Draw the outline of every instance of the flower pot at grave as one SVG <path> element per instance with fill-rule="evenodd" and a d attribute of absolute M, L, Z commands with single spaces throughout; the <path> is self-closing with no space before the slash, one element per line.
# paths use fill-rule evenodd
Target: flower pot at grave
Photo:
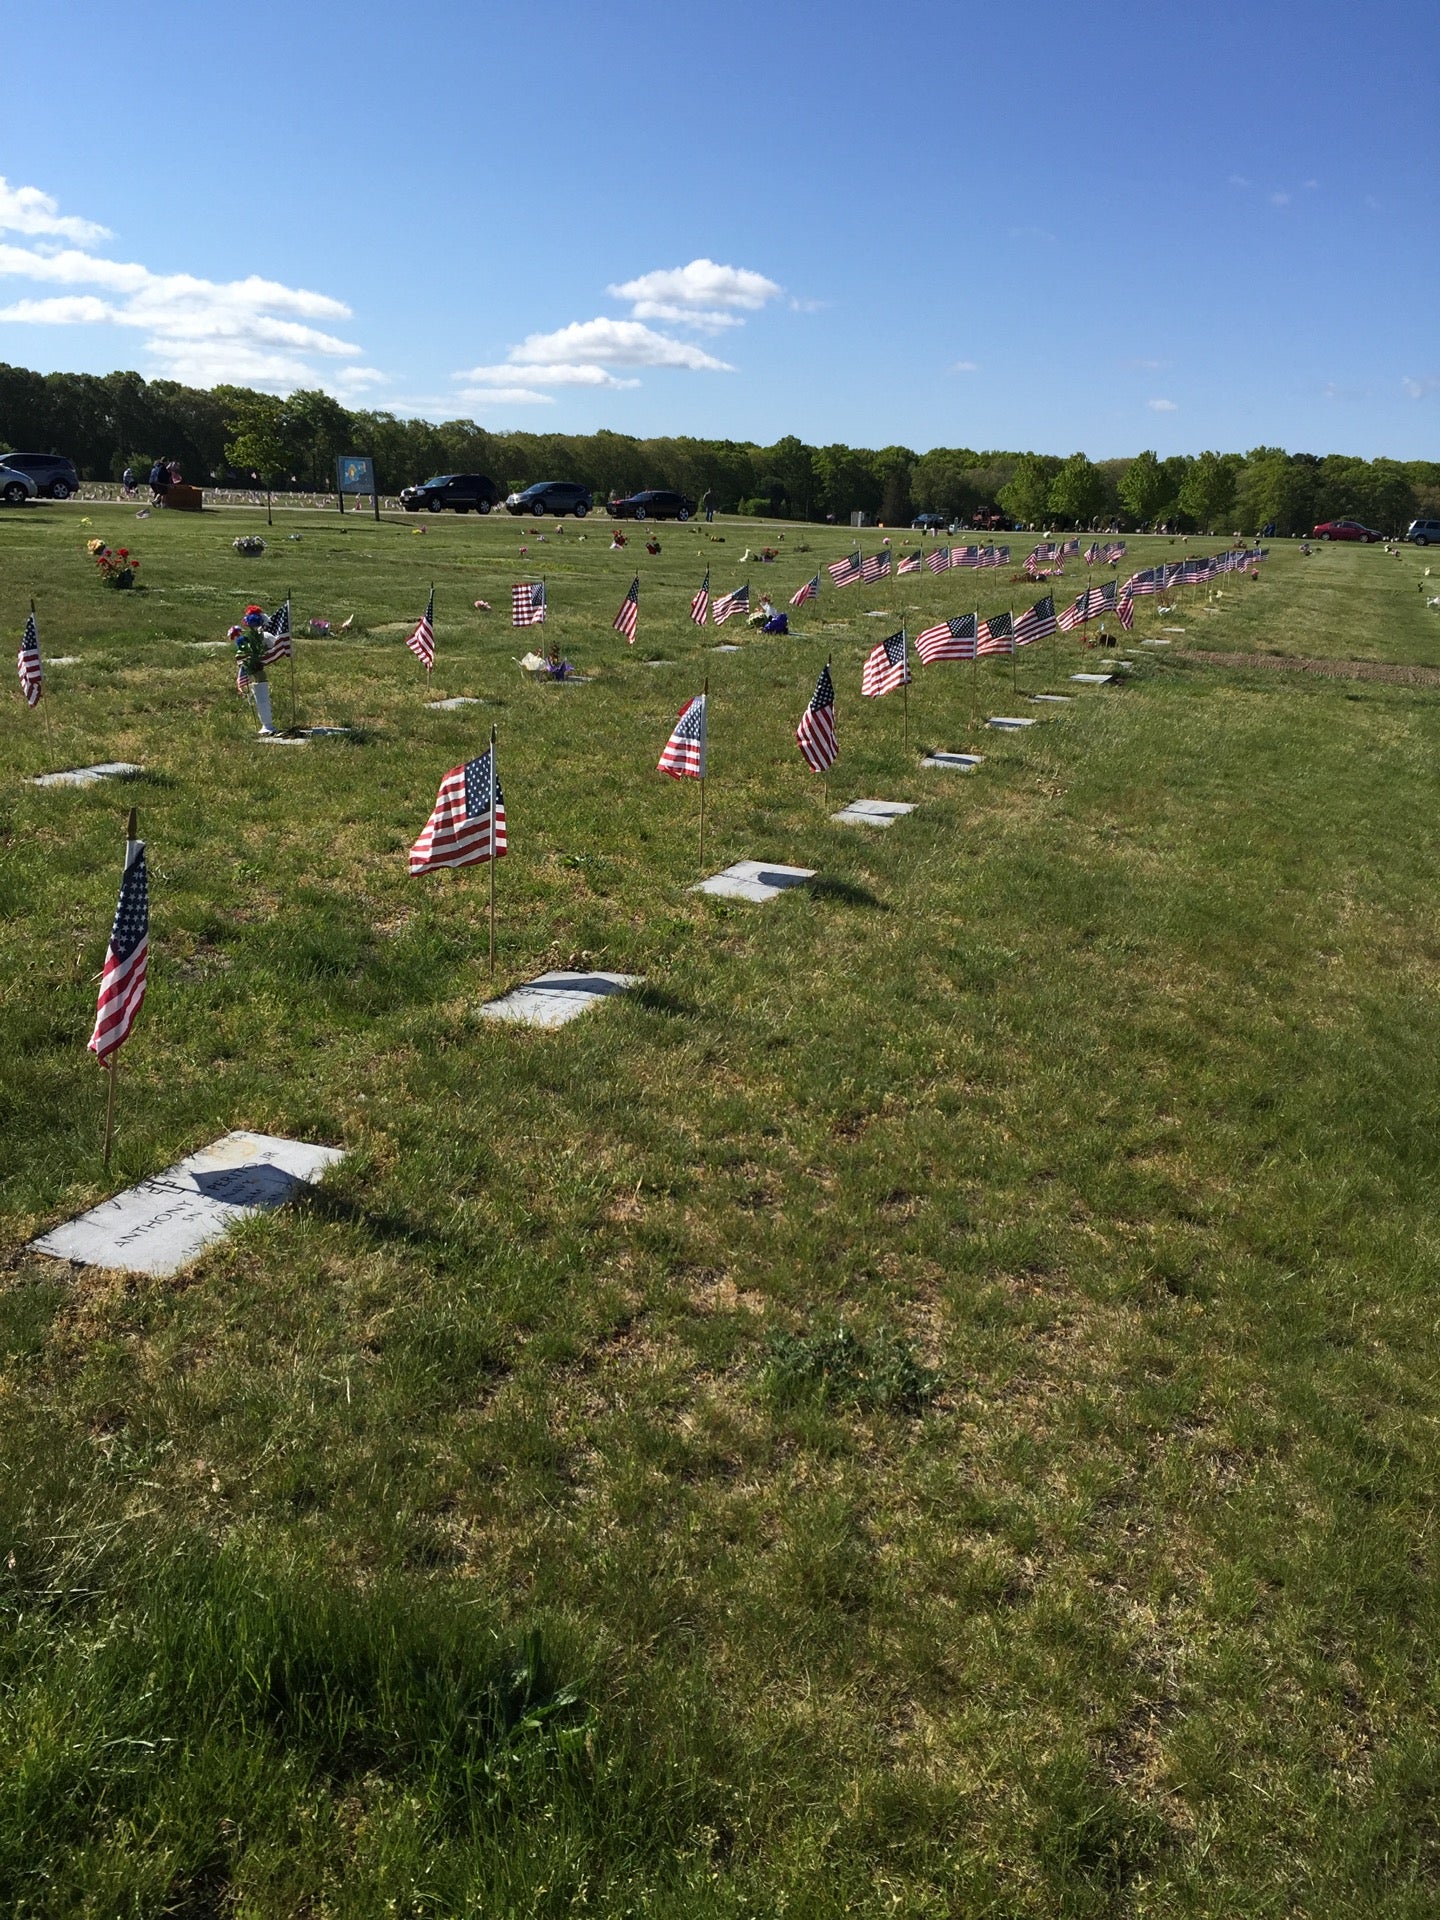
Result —
<path fill-rule="evenodd" d="M 261 731 L 265 733 L 274 732 L 269 686 L 265 680 L 255 680 L 250 685 L 261 722 Z"/>
<path fill-rule="evenodd" d="M 133 570 L 125 569 L 111 576 L 111 584 L 118 590 L 124 590 L 133 587 L 134 575 Z"/>

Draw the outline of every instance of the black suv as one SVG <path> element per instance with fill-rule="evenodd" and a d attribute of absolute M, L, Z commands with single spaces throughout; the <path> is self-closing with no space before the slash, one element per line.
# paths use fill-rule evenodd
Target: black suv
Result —
<path fill-rule="evenodd" d="M 415 486 L 402 489 L 400 497 L 404 509 L 411 512 L 426 511 L 439 512 L 448 507 L 464 514 L 473 508 L 481 514 L 488 514 L 501 497 L 496 484 L 484 475 L 464 475 L 435 476 Z"/>
<path fill-rule="evenodd" d="M 612 518 L 632 518 L 636 520 L 672 518 L 681 521 L 687 521 L 695 510 L 695 501 L 677 492 L 664 490 L 645 490 L 624 498 L 613 498 L 607 502 L 607 511 Z"/>
<path fill-rule="evenodd" d="M 506 510 L 513 515 L 529 514 L 562 516 L 569 513 L 578 518 L 584 518 L 592 508 L 593 497 L 589 489 L 577 483 L 540 482 L 508 496 L 505 502 Z"/>
<path fill-rule="evenodd" d="M 1 455 L 4 464 L 27 474 L 36 482 L 39 497 L 47 497 L 57 500 L 66 500 L 78 492 L 80 483 L 77 470 L 73 462 L 67 458 L 50 454 L 28 453 L 20 452 Z"/>

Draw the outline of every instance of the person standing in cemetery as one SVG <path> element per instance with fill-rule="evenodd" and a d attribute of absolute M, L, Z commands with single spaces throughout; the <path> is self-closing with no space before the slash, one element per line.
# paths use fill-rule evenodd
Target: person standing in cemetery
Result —
<path fill-rule="evenodd" d="M 171 483 L 171 477 L 168 465 L 163 459 L 157 459 L 150 470 L 149 479 L 153 506 L 164 507 L 165 498 Z"/>
<path fill-rule="evenodd" d="M 712 490 L 707 488 L 702 498 L 702 506 L 707 524 L 713 522 L 714 516 L 714 498 Z"/>

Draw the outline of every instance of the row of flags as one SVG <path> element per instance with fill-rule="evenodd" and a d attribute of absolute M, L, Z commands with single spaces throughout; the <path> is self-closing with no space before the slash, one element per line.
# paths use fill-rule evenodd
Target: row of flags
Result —
<path fill-rule="evenodd" d="M 1009 546 L 987 546 L 939 547 L 926 554 L 921 550 L 898 558 L 893 569 L 899 575 L 916 573 L 923 567 L 936 574 L 955 568 L 979 568 L 1009 565 L 1011 554 Z M 858 550 L 828 565 L 827 569 L 835 586 L 841 588 L 861 583 L 871 583 L 889 579 L 892 567 L 892 555 L 888 547 L 867 558 Z M 818 574 L 813 584 L 813 590 L 818 590 Z"/>

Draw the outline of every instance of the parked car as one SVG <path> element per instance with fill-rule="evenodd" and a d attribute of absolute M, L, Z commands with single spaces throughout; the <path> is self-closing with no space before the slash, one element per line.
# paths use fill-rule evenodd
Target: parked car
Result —
<path fill-rule="evenodd" d="M 7 462 L 0 462 L 0 498 L 7 506 L 19 506 L 38 496 L 38 488 L 36 482 L 29 474 L 20 469 L 11 467 Z"/>
<path fill-rule="evenodd" d="M 645 490 L 624 498 L 612 498 L 607 503 L 607 511 L 612 518 L 632 518 L 637 520 L 670 518 L 686 522 L 694 512 L 696 504 L 694 500 L 680 493 L 667 490 Z"/>
<path fill-rule="evenodd" d="M 578 518 L 584 518 L 593 507 L 593 497 L 589 489 L 577 483 L 541 482 L 533 484 L 522 491 L 510 494 L 505 501 L 506 510 L 513 515 L 531 514 L 535 515 L 548 514 L 562 516 L 569 513 Z"/>
<path fill-rule="evenodd" d="M 912 530 L 936 533 L 947 531 L 949 524 L 945 516 L 932 513 L 922 513 L 912 520 Z"/>
<path fill-rule="evenodd" d="M 1418 546 L 1425 547 L 1432 543 L 1440 544 L 1440 520 L 1430 519 L 1416 519 L 1410 523 L 1405 536 L 1406 540 Z"/>
<path fill-rule="evenodd" d="M 79 475 L 73 462 L 66 457 L 50 454 L 16 452 L 0 456 L 4 464 L 30 476 L 35 482 L 38 495 L 58 500 L 66 500 L 79 491 Z"/>
<path fill-rule="evenodd" d="M 1354 520 L 1342 519 L 1318 524 L 1313 528 L 1313 537 L 1323 541 L 1344 540 L 1371 543 L 1383 541 L 1384 535 Z"/>
<path fill-rule="evenodd" d="M 450 507 L 461 514 L 473 509 L 487 515 L 502 497 L 493 480 L 481 475 L 462 475 L 435 476 L 415 486 L 402 489 L 400 497 L 404 510 L 412 512 L 424 511 L 439 512 Z"/>

